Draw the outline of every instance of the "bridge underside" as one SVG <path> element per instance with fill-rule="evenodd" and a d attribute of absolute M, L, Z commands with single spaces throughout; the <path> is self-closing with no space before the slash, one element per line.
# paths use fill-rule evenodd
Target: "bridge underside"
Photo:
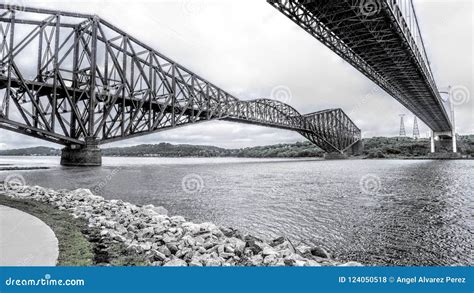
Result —
<path fill-rule="evenodd" d="M 279 128 L 298 132 L 327 152 L 343 152 L 361 139 L 360 129 L 338 108 L 302 115 L 289 105 L 269 99 L 242 101 L 149 47 L 107 22 L 95 16 L 28 8 L 18 11 L 6 5 L 0 5 L 0 127 L 9 130 L 64 145 L 68 160 L 75 165 L 81 165 L 81 152 L 97 161 L 100 156 L 98 145 L 201 122 L 215 120 L 225 120 Z"/>
<path fill-rule="evenodd" d="M 413 6 L 411 1 L 401 0 L 373 0 L 369 1 L 351 0 L 266 0 L 274 7 L 373 81 L 402 104 L 419 118 L 434 131 L 440 132 L 451 131 L 452 124 L 436 86 L 424 48 L 422 39 Z"/>

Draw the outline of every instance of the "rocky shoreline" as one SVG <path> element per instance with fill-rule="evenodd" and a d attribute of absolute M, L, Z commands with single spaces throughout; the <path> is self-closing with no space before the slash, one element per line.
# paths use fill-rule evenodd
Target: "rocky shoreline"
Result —
<path fill-rule="evenodd" d="M 320 248 L 303 245 L 294 246 L 288 238 L 280 237 L 269 242 L 250 235 L 246 235 L 232 228 L 218 227 L 212 223 L 195 223 L 187 221 L 181 216 L 168 216 L 167 210 L 162 207 L 156 207 L 152 205 L 140 206 L 118 200 L 107 200 L 100 196 L 94 195 L 89 189 L 65 190 L 54 190 L 36 186 L 18 186 L 5 188 L 0 184 L 0 188 L 9 198 L 28 200 L 35 200 L 69 212 L 73 217 L 84 219 L 91 230 L 97 231 L 103 247 L 109 243 L 119 243 L 124 245 L 127 253 L 144 259 L 144 265 L 163 266 L 361 266 L 356 262 L 339 262 L 330 258 L 327 252 Z"/>

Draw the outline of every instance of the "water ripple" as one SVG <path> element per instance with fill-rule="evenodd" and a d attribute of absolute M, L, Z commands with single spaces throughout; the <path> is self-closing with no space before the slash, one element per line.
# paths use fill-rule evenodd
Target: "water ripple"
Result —
<path fill-rule="evenodd" d="M 101 168 L 62 168 L 57 166 L 57 159 L 39 158 L 19 158 L 14 161 L 19 165 L 51 166 L 49 171 L 17 171 L 25 177 L 27 184 L 36 184 L 53 188 L 93 188 L 101 182 L 107 182 L 98 192 L 106 198 L 118 198 L 138 204 L 152 204 L 165 206 L 172 214 L 180 214 L 193 221 L 211 221 L 224 226 L 230 226 L 267 238 L 283 235 L 290 237 L 295 243 L 303 242 L 323 246 L 339 259 L 359 261 L 368 264 L 391 265 L 473 265 L 474 187 L 474 161 L 410 161 L 380 160 L 374 161 L 260 160 L 218 159 L 104 158 L 105 166 Z M 192 173 L 202 177 L 203 187 L 198 193 L 187 193 L 182 190 L 182 177 Z M 376 193 L 368 193 L 361 190 L 360 179 L 367 174 L 375 175 L 380 185 Z M 0 163 L 12 163 L 12 158 L 0 159 Z M 9 173 L 0 171 L 0 180 Z"/>

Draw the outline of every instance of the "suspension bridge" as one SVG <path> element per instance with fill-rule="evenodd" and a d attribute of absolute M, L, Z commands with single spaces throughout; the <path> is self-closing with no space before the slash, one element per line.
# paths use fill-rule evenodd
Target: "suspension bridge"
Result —
<path fill-rule="evenodd" d="M 267 2 L 362 73 L 399 102 L 424 122 L 432 130 L 431 141 L 431 149 L 434 153 L 434 137 L 452 141 L 452 150 L 456 153 L 456 143 L 454 129 L 454 113 L 451 105 L 442 99 L 431 70 L 430 63 L 422 36 L 413 0 L 340 0 L 336 1 L 320 0 L 267 0 Z"/>
<path fill-rule="evenodd" d="M 13 6 L 1 4 L 0 12 L 0 128 L 63 145 L 61 164 L 91 166 L 101 164 L 100 145 L 197 123 L 214 120 L 224 120 L 296 131 L 328 153 L 342 153 L 354 151 L 360 147 L 361 131 L 343 111 L 337 108 L 302 114 L 288 104 L 270 99 L 241 100 L 169 58 L 98 16 L 61 11 Z M 441 102 L 428 62 L 413 9 L 413 18 L 406 19 L 395 1 L 374 1 L 380 8 L 376 14 L 364 13 L 354 1 L 315 1 L 269 0 L 271 4 L 363 73 L 408 108 L 434 131 L 448 136 L 452 129 L 451 121 Z"/>

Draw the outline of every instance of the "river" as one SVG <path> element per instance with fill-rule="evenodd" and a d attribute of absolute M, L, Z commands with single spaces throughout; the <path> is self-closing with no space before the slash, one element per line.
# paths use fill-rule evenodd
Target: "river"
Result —
<path fill-rule="evenodd" d="M 48 170 L 32 170 L 0 171 L 0 181 L 9 176 L 20 175 L 27 184 L 59 189 L 88 188 L 108 199 L 120 199 L 137 204 L 152 204 L 165 207 L 173 215 L 181 215 L 195 222 L 211 221 L 219 225 L 233 227 L 267 239 L 283 235 L 289 237 L 295 245 L 301 242 L 324 247 L 336 259 L 357 261 L 371 265 L 473 265 L 474 197 L 474 161 L 386 160 L 355 160 L 333 161 L 293 159 L 188 158 L 125 158 L 103 157 L 103 167 L 87 168 L 60 167 L 58 157 L 0 157 L 0 169 L 4 163 L 16 166 L 49 166 Z"/>

